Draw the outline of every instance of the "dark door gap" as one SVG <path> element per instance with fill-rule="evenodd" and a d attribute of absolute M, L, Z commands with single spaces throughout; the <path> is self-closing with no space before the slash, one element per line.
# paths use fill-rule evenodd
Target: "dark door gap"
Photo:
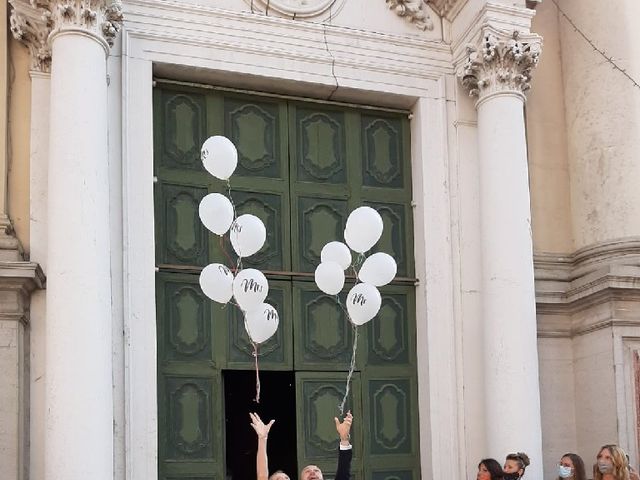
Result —
<path fill-rule="evenodd" d="M 297 459 L 295 374 L 291 371 L 260 371 L 261 391 L 259 404 L 254 401 L 256 390 L 256 376 L 254 371 L 234 370 L 224 370 L 223 375 L 225 408 L 226 480 L 251 480 L 256 478 L 256 463 L 257 437 L 250 423 L 249 412 L 257 412 L 265 424 L 272 419 L 276 420 L 270 432 L 268 440 L 269 473 L 281 470 L 288 474 L 292 480 L 297 478 Z"/>

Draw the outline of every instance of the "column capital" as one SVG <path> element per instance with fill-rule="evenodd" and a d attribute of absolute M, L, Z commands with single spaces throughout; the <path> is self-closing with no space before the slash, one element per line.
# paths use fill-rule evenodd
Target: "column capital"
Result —
<path fill-rule="evenodd" d="M 542 39 L 539 35 L 517 31 L 506 32 L 490 27 L 485 27 L 481 32 L 479 41 L 467 45 L 463 62 L 458 72 L 458 76 L 464 88 L 468 90 L 470 96 L 478 98 L 478 103 L 493 94 L 513 94 L 521 96 L 524 101 L 524 93 L 529 89 L 533 70 L 537 64 L 542 50 Z"/>
<path fill-rule="evenodd" d="M 121 0 L 8 0 L 12 8 L 10 19 L 10 29 L 15 38 L 21 41 L 29 48 L 32 61 L 32 70 L 46 72 L 50 71 L 51 59 L 51 40 L 55 35 L 67 32 L 76 32 L 90 35 L 103 45 L 107 53 L 121 27 L 123 18 Z"/>

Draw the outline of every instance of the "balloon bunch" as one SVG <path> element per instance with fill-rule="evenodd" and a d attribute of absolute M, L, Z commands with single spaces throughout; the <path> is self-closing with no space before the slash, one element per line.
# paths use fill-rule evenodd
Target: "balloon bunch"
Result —
<path fill-rule="evenodd" d="M 226 305 L 234 298 L 235 304 L 243 313 L 246 332 L 253 346 L 256 369 L 256 401 L 259 402 L 260 392 L 260 385 L 258 373 L 258 345 L 269 339 L 277 330 L 280 319 L 275 308 L 265 302 L 269 289 L 267 278 L 261 271 L 252 268 L 242 269 L 242 259 L 257 253 L 263 246 L 266 240 L 266 229 L 262 220 L 251 214 L 236 215 L 235 207 L 232 201 L 229 179 L 237 167 L 237 150 L 233 143 L 225 136 L 212 136 L 205 141 L 201 150 L 201 158 L 205 169 L 213 176 L 227 182 L 228 196 L 218 193 L 211 193 L 204 197 L 199 206 L 199 216 L 204 226 L 213 233 L 219 236 L 222 249 L 226 253 L 224 246 L 224 236 L 228 233 L 229 240 L 237 256 L 236 264 L 230 268 L 220 263 L 213 263 L 206 266 L 200 274 L 199 283 L 204 294 L 213 301 Z"/>
<path fill-rule="evenodd" d="M 345 394 L 340 407 L 341 415 L 344 411 L 344 406 L 349 393 L 350 382 L 355 368 L 358 332 L 357 327 L 366 323 L 375 317 L 381 308 L 382 298 L 378 288 L 391 282 L 397 273 L 397 264 L 393 257 L 387 253 L 377 252 L 366 258 L 364 253 L 368 251 L 379 241 L 383 231 L 383 221 L 378 212 L 370 207 L 363 206 L 352 211 L 347 219 L 344 235 L 346 244 L 336 241 L 326 243 L 321 252 L 321 262 L 315 270 L 315 282 L 321 291 L 329 295 L 335 295 L 337 303 L 344 309 L 338 295 L 343 289 L 345 282 L 345 270 L 351 268 L 356 279 L 356 284 L 350 289 L 346 299 L 346 314 L 353 326 L 354 339 L 350 369 L 347 377 Z M 358 254 L 354 262 L 350 249 Z"/>

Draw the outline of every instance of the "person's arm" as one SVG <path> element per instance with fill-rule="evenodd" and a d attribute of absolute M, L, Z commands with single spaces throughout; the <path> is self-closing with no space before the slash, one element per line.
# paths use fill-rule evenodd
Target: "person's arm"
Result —
<path fill-rule="evenodd" d="M 340 422 L 338 418 L 334 418 L 336 425 L 336 429 L 340 437 L 340 441 L 338 463 L 335 480 L 348 480 L 350 477 L 350 468 L 352 457 L 352 446 L 350 442 L 350 431 L 353 417 L 350 411 L 346 415 L 344 422 Z"/>
<path fill-rule="evenodd" d="M 257 480 L 268 480 L 269 475 L 268 471 L 267 440 L 269 431 L 275 420 L 271 420 L 266 426 L 256 413 L 249 413 L 252 421 L 251 425 L 256 432 L 258 439 L 258 446 L 256 460 Z"/>

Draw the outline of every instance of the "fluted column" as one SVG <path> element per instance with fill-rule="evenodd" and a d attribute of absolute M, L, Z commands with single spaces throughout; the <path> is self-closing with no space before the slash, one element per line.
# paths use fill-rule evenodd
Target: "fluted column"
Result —
<path fill-rule="evenodd" d="M 536 64 L 542 46 L 538 36 L 503 32 L 489 27 L 482 31 L 477 45 L 467 47 L 467 54 L 460 75 L 463 86 L 477 99 L 481 234 L 484 372 L 487 454 L 499 458 L 510 452 L 521 451 L 527 452 L 533 461 L 526 477 L 542 478 L 542 456 L 535 299 L 527 155 L 523 107 L 532 69 Z"/>
<path fill-rule="evenodd" d="M 28 41 L 34 64 L 50 65 L 50 100 L 47 217 L 46 371 L 45 479 L 81 480 L 86 478 L 113 480 L 113 426 L 109 190 L 107 143 L 107 83 L 106 60 L 112 40 L 118 32 L 122 17 L 119 1 L 93 0 L 10 0 L 17 14 L 11 23 L 15 37 Z"/>

